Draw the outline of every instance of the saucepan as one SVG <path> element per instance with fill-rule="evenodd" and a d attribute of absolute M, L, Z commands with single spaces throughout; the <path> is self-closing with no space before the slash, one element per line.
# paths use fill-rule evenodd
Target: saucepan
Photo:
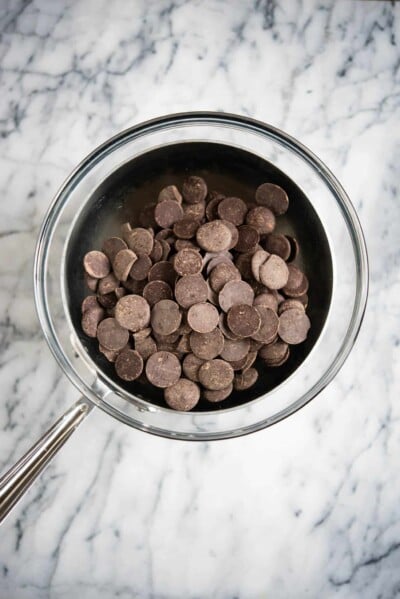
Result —
<path fill-rule="evenodd" d="M 353 346 L 363 318 L 368 292 L 368 265 L 366 247 L 357 215 L 342 186 L 321 160 L 301 143 L 277 128 L 245 117 L 221 113 L 198 112 L 163 116 L 123 131 L 96 149 L 78 166 L 61 187 L 47 212 L 38 238 L 34 268 L 34 291 L 38 316 L 47 342 L 62 370 L 82 396 L 54 425 L 0 480 L 0 520 L 6 515 L 84 418 L 96 407 L 131 427 L 172 439 L 205 441 L 235 437 L 263 429 L 293 414 L 321 392 L 337 373 Z M 297 238 L 302 248 L 303 266 L 310 280 L 309 312 L 312 325 L 309 337 L 282 368 L 262 372 L 256 385 L 248 391 L 234 394 L 226 401 L 191 412 L 180 412 L 169 409 L 151 389 L 138 383 L 124 383 L 116 379 L 112 367 L 98 351 L 93 341 L 84 336 L 80 324 L 80 306 L 85 293 L 81 260 L 86 252 L 100 246 L 103 239 L 117 232 L 121 223 L 131 220 L 138 207 L 153 200 L 162 185 L 181 181 L 188 172 L 203 175 L 215 189 L 231 186 L 247 200 L 259 182 L 268 180 L 282 185 L 291 197 L 290 209 L 282 222 L 283 229 Z"/>

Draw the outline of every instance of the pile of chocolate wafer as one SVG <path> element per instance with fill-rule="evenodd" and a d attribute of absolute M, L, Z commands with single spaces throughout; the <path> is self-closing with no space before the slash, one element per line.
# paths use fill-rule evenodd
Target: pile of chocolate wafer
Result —
<path fill-rule="evenodd" d="M 288 360 L 292 346 L 305 342 L 311 324 L 306 312 L 308 302 L 308 278 L 294 263 L 300 248 L 294 237 L 274 232 L 277 219 L 288 210 L 289 200 L 285 191 L 274 183 L 264 183 L 256 189 L 254 202 L 208 190 L 206 180 L 197 176 L 188 176 L 180 189 L 172 184 L 161 190 L 156 203 L 146 206 L 141 212 L 137 223 L 122 224 L 120 235 L 105 240 L 101 249 L 88 252 L 83 259 L 85 282 L 91 293 L 82 302 L 82 328 L 86 335 L 97 339 L 100 352 L 114 365 L 117 376 L 128 382 L 137 381 L 163 389 L 166 403 L 172 409 L 187 411 L 195 408 L 199 401 L 222 402 L 234 391 L 245 391 L 256 383 L 260 370 L 279 367 Z"/>

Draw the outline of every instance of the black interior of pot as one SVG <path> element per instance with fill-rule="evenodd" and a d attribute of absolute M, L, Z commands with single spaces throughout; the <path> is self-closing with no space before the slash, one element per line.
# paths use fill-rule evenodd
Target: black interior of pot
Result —
<path fill-rule="evenodd" d="M 327 238 L 319 217 L 302 191 L 289 177 L 270 163 L 255 155 L 237 148 L 221 144 L 201 142 L 187 142 L 179 144 L 169 145 L 144 154 L 121 167 L 100 185 L 84 205 L 69 241 L 66 256 L 66 286 L 71 316 L 78 336 L 91 358 L 104 373 L 123 389 L 154 404 L 165 406 L 162 390 L 138 382 L 126 383 L 116 377 L 113 365 L 99 352 L 96 340 L 90 339 L 82 332 L 80 307 L 84 297 L 89 293 L 84 284 L 82 262 L 84 254 L 93 249 L 101 249 L 103 240 L 112 235 L 119 235 L 119 225 L 128 220 L 133 226 L 137 221 L 137 214 L 144 205 L 155 201 L 161 188 L 172 183 L 180 187 L 183 180 L 189 173 L 204 176 L 210 190 L 219 190 L 226 195 L 238 196 L 249 202 L 254 201 L 254 193 L 258 185 L 266 181 L 278 184 L 287 191 L 290 201 L 289 211 L 283 216 L 278 218 L 276 231 L 292 235 L 298 240 L 301 250 L 296 262 L 305 272 L 310 282 L 308 312 L 312 325 L 307 339 L 303 344 L 291 347 L 290 359 L 282 366 L 277 368 L 266 368 L 260 359 L 256 363 L 259 373 L 259 380 L 250 390 L 234 393 L 225 401 L 214 404 L 201 400 L 196 408 L 197 411 L 226 409 L 254 399 L 266 393 L 281 383 L 299 367 L 314 346 L 323 328 L 328 312 L 331 299 L 333 270 L 331 254 Z"/>

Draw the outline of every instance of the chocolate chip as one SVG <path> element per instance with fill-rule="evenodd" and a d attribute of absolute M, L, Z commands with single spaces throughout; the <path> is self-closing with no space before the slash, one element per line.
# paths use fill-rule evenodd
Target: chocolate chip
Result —
<path fill-rule="evenodd" d="M 220 354 L 223 359 L 229 361 L 235 361 L 240 360 L 246 356 L 249 351 L 250 347 L 250 339 L 239 339 L 234 341 L 229 339 L 225 339 L 224 347 Z"/>
<path fill-rule="evenodd" d="M 118 237 L 112 237 L 106 240 L 105 240 L 102 247 L 102 251 L 106 254 L 112 264 L 115 257 L 118 252 L 123 249 L 127 249 L 127 245 L 124 240 Z"/>
<path fill-rule="evenodd" d="M 201 273 L 202 267 L 202 259 L 198 251 L 191 249 L 184 249 L 175 254 L 173 266 L 175 270 L 180 276 L 191 275 L 195 275 Z"/>
<path fill-rule="evenodd" d="M 175 185 L 171 185 L 164 187 L 160 192 L 158 198 L 158 202 L 162 202 L 168 200 L 172 200 L 177 201 L 180 205 L 182 202 L 182 196 L 181 194 Z"/>
<path fill-rule="evenodd" d="M 146 283 L 147 282 L 143 280 L 141 281 L 137 281 L 129 277 L 128 277 L 127 281 L 123 282 L 123 284 L 124 288 L 134 294 L 138 295 L 142 295 L 144 287 L 145 287 Z"/>
<path fill-rule="evenodd" d="M 140 255 L 137 259 L 133 264 L 130 270 L 129 275 L 132 279 L 139 281 L 143 281 L 147 278 L 152 267 L 152 263 L 150 257 L 146 255 Z"/>
<path fill-rule="evenodd" d="M 98 309 L 100 308 L 99 304 L 95 295 L 90 295 L 86 297 L 85 297 L 81 305 L 81 310 L 82 314 L 88 310 L 94 309 Z"/>
<path fill-rule="evenodd" d="M 281 339 L 290 345 L 302 343 L 306 338 L 311 325 L 308 317 L 302 309 L 288 309 L 281 314 L 279 318 L 279 327 L 278 332 Z"/>
<path fill-rule="evenodd" d="M 226 197 L 218 204 L 217 208 L 217 212 L 220 219 L 229 221 L 237 226 L 242 225 L 245 219 L 247 212 L 247 208 L 246 204 L 242 199 L 235 197 Z"/>
<path fill-rule="evenodd" d="M 196 238 L 197 242 L 201 248 L 209 252 L 218 252 L 228 250 L 232 241 L 232 235 L 229 226 L 220 220 L 214 220 L 214 221 L 206 223 L 200 226 L 196 234 Z"/>
<path fill-rule="evenodd" d="M 98 279 L 95 278 L 90 276 L 85 272 L 84 273 L 84 280 L 87 287 L 90 291 L 96 292 L 98 283 Z"/>
<path fill-rule="evenodd" d="M 162 246 L 160 241 L 156 239 L 154 239 L 153 246 L 152 250 L 149 256 L 153 263 L 155 263 L 161 260 L 162 260 L 163 252 L 163 246 Z"/>
<path fill-rule="evenodd" d="M 246 390 L 253 386 L 256 382 L 258 378 L 258 371 L 254 368 L 249 368 L 249 369 L 239 374 L 236 374 L 234 378 L 233 386 L 235 390 L 240 391 Z"/>
<path fill-rule="evenodd" d="M 193 204 L 187 204 L 185 203 L 182 205 L 184 213 L 184 217 L 190 219 L 197 221 L 201 221 L 205 215 L 205 203 L 203 202 Z"/>
<path fill-rule="evenodd" d="M 187 203 L 191 204 L 195 204 L 204 201 L 207 195 L 207 185 L 203 178 L 196 176 L 189 176 L 184 182 L 182 188 L 182 193 L 184 198 Z"/>
<path fill-rule="evenodd" d="M 206 272 L 207 276 L 209 276 L 212 270 L 219 264 L 225 263 L 230 265 L 234 265 L 232 257 L 224 254 L 220 254 L 222 255 L 217 256 L 209 261 L 206 266 Z"/>
<path fill-rule="evenodd" d="M 262 305 L 255 306 L 255 308 L 258 312 L 261 318 L 261 325 L 258 331 L 251 337 L 254 339 L 263 343 L 263 344 L 267 344 L 273 341 L 278 331 L 279 320 L 277 314 L 272 310 Z"/>
<path fill-rule="evenodd" d="M 289 273 L 288 280 L 284 288 L 283 287 L 283 292 L 289 297 L 299 297 L 303 295 L 307 292 L 308 288 L 308 282 L 307 278 L 301 270 L 292 264 L 288 264 L 288 269 Z"/>
<path fill-rule="evenodd" d="M 187 378 L 195 382 L 199 382 L 198 375 L 198 371 L 200 367 L 204 362 L 204 360 L 199 358 L 192 353 L 188 353 L 185 357 L 182 364 L 182 368 L 184 373 Z"/>
<path fill-rule="evenodd" d="M 143 370 L 143 360 L 139 353 L 135 350 L 127 349 L 119 354 L 115 362 L 115 369 L 117 373 L 120 378 L 126 381 L 133 381 L 137 379 L 141 374 Z"/>
<path fill-rule="evenodd" d="M 253 304 L 255 306 L 263 305 L 266 307 L 270 308 L 276 312 L 278 311 L 278 301 L 276 295 L 273 294 L 275 293 L 267 292 L 262 292 L 262 293 L 255 297 Z"/>
<path fill-rule="evenodd" d="M 135 332 L 147 326 L 150 321 L 150 308 L 146 300 L 142 297 L 138 295 L 127 295 L 118 300 L 115 310 L 115 317 L 120 326 L 129 330 Z"/>
<path fill-rule="evenodd" d="M 149 336 L 143 339 L 139 339 L 135 340 L 135 349 L 141 356 L 145 361 L 153 354 L 157 351 L 157 346 L 154 340 L 151 336 Z"/>
<path fill-rule="evenodd" d="M 228 281 L 219 293 L 219 302 L 220 306 L 224 312 L 228 312 L 231 307 L 236 304 L 243 304 L 252 305 L 254 298 L 254 292 L 250 285 L 243 281 Z"/>
<path fill-rule="evenodd" d="M 108 257 L 102 252 L 94 250 L 87 253 L 84 257 L 83 262 L 84 268 L 87 274 L 93 278 L 100 279 L 104 277 L 109 274 L 111 266 Z"/>
<path fill-rule="evenodd" d="M 152 306 L 161 300 L 166 299 L 172 299 L 173 296 L 171 288 L 165 281 L 151 281 L 147 283 L 143 291 L 143 297 L 146 299 L 150 306 Z"/>
<path fill-rule="evenodd" d="M 199 228 L 199 221 L 189 217 L 185 217 L 175 223 L 173 229 L 174 233 L 178 238 L 188 240 L 194 237 L 198 228 Z"/>
<path fill-rule="evenodd" d="M 257 358 L 258 353 L 256 352 L 258 351 L 249 351 L 249 352 L 245 358 L 245 362 L 242 368 L 243 372 L 244 372 L 250 368 L 254 363 Z"/>
<path fill-rule="evenodd" d="M 166 299 L 158 301 L 153 307 L 151 314 L 151 325 L 154 332 L 160 335 L 169 335 L 177 331 L 181 323 L 182 316 L 178 304 L 171 300 Z"/>
<path fill-rule="evenodd" d="M 177 383 L 181 375 L 181 366 L 177 357 L 169 351 L 158 351 L 149 357 L 147 361 L 145 370 L 148 380 L 157 387 L 162 388 L 167 388 Z"/>
<path fill-rule="evenodd" d="M 261 318 L 255 307 L 243 304 L 236 304 L 230 308 L 227 314 L 227 324 L 230 330 L 236 335 L 240 337 L 251 337 L 258 331 L 261 325 Z"/>
<path fill-rule="evenodd" d="M 188 308 L 196 303 L 207 301 L 208 291 L 208 286 L 201 274 L 196 274 L 194 275 L 185 275 L 178 280 L 175 286 L 175 297 L 180 306 L 184 308 Z"/>
<path fill-rule="evenodd" d="M 180 378 L 175 384 L 164 390 L 164 397 L 166 402 L 171 409 L 182 411 L 188 411 L 194 408 L 200 399 L 200 389 L 198 385 L 191 380 Z"/>
<path fill-rule="evenodd" d="M 193 330 L 199 333 L 208 333 L 215 329 L 219 321 L 219 314 L 217 309 L 212 305 L 208 303 L 196 303 L 189 308 L 187 315 L 188 323 Z"/>
<path fill-rule="evenodd" d="M 163 335 L 158 333 L 154 330 L 153 329 L 153 334 L 158 346 L 162 345 L 166 345 L 173 346 L 178 340 L 180 336 L 179 329 L 169 334 Z"/>
<path fill-rule="evenodd" d="M 280 364 L 289 352 L 289 348 L 288 344 L 280 340 L 276 340 L 275 342 L 262 346 L 259 351 L 259 357 L 265 361 L 268 366 L 273 366 L 276 364 Z"/>
<path fill-rule="evenodd" d="M 151 327 L 147 327 L 133 333 L 132 335 L 135 342 L 139 340 L 142 340 L 150 336 L 152 332 L 152 331 Z"/>
<path fill-rule="evenodd" d="M 81 323 L 84 333 L 88 336 L 93 338 L 96 337 L 97 329 L 99 323 L 104 316 L 104 309 L 99 306 L 87 310 L 83 313 Z"/>
<path fill-rule="evenodd" d="M 299 309 L 304 311 L 305 313 L 305 307 L 302 302 L 297 299 L 287 299 L 280 303 L 278 313 L 279 315 L 283 313 L 285 310 L 292 309 Z"/>
<path fill-rule="evenodd" d="M 102 294 L 98 294 L 97 296 L 97 300 L 100 305 L 104 308 L 108 310 L 113 309 L 115 306 L 117 302 L 117 297 L 116 299 L 115 293 L 111 292 L 112 293 Z"/>
<path fill-rule="evenodd" d="M 209 361 L 207 361 L 200 366 L 198 373 L 199 380 L 204 387 L 209 390 L 220 390 L 226 388 L 232 383 L 234 376 L 234 372 L 232 366 L 226 361 L 219 359 L 213 359 Z"/>
<path fill-rule="evenodd" d="M 190 344 L 192 352 L 199 358 L 206 360 L 210 360 L 217 357 L 223 350 L 224 346 L 224 338 L 221 332 L 218 328 L 216 328 L 209 333 L 204 333 L 192 332 L 190 336 Z"/>
<path fill-rule="evenodd" d="M 255 197 L 257 204 L 267 207 L 277 216 L 285 213 L 289 206 L 289 201 L 286 193 L 280 186 L 270 183 L 263 183 L 256 189 Z"/>
<path fill-rule="evenodd" d="M 113 262 L 113 269 L 117 279 L 120 281 L 125 282 L 128 278 L 131 269 L 133 265 L 138 259 L 137 255 L 130 249 L 121 249 L 115 256 Z"/>
<path fill-rule="evenodd" d="M 253 226 L 259 233 L 261 235 L 270 233 L 274 230 L 275 226 L 275 217 L 273 213 L 267 208 L 263 206 L 258 206 L 248 211 L 246 219 L 246 224 Z"/>
<path fill-rule="evenodd" d="M 267 236 L 264 244 L 265 250 L 271 254 L 275 254 L 282 258 L 283 260 L 287 261 L 291 253 L 291 245 L 288 239 L 285 235 L 273 233 Z"/>
<path fill-rule="evenodd" d="M 117 351 L 123 349 L 127 344 L 129 340 L 129 331 L 119 325 L 115 318 L 106 318 L 99 323 L 97 330 L 97 337 L 100 344 L 109 350 Z"/>
<path fill-rule="evenodd" d="M 289 273 L 288 267 L 282 258 L 272 253 L 267 260 L 260 266 L 259 274 L 261 282 L 267 287 L 272 290 L 281 289 L 288 283 Z"/>
<path fill-rule="evenodd" d="M 98 293 L 101 295 L 109 294 L 116 290 L 119 286 L 119 281 L 112 272 L 107 275 L 107 276 L 99 280 L 98 289 Z"/>
<path fill-rule="evenodd" d="M 209 280 L 210 285 L 213 291 L 219 293 L 226 283 L 230 281 L 241 281 L 241 275 L 239 271 L 231 261 L 227 262 L 223 262 L 215 266 L 210 273 Z"/>
<path fill-rule="evenodd" d="M 254 252 L 251 259 L 251 270 L 254 277 L 256 281 L 260 282 L 260 269 L 263 263 L 269 258 L 270 254 L 264 250 L 261 249 Z"/>
<path fill-rule="evenodd" d="M 182 208 L 179 203 L 173 200 L 166 200 L 157 204 L 154 211 L 154 217 L 156 222 L 160 227 L 164 228 L 168 228 L 173 226 L 176 221 L 180 220 L 183 216 L 183 212 Z"/>
<path fill-rule="evenodd" d="M 248 225 L 243 225 L 238 227 L 238 240 L 234 248 L 238 252 L 244 253 L 255 250 L 260 241 L 260 237 L 257 229 L 252 226 Z"/>
<path fill-rule="evenodd" d="M 218 390 L 210 390 L 206 389 L 203 391 L 203 395 L 206 400 L 212 403 L 214 403 L 222 401 L 229 397 L 233 390 L 233 385 L 232 383 L 225 388 Z"/>
<path fill-rule="evenodd" d="M 126 238 L 127 243 L 130 249 L 138 256 L 145 255 L 149 255 L 153 248 L 154 240 L 153 236 L 148 229 L 138 227 L 131 230 Z"/>
<path fill-rule="evenodd" d="M 166 261 L 162 261 L 153 265 L 149 272 L 148 277 L 149 281 L 159 280 L 164 281 L 172 287 L 174 287 L 177 276 L 173 266 L 170 262 Z"/>

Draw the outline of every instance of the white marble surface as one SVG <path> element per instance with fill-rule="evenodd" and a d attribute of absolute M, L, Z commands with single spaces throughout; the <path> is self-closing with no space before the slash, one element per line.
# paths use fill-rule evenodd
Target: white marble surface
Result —
<path fill-rule="evenodd" d="M 62 180 L 90 149 L 121 129 L 159 114 L 192 109 L 214 109 L 248 114 L 283 128 L 314 150 L 340 178 L 358 210 L 365 231 L 371 259 L 371 292 L 365 323 L 353 353 L 335 381 L 305 409 L 275 427 L 245 438 L 208 444 L 172 442 L 131 430 L 100 412 L 93 413 L 2 526 L 0 536 L 0 599 L 89 598 L 219 599 L 290 598 L 400 598 L 400 428 L 399 237 L 400 3 L 340 0 L 233 0 L 39 1 L 3 0 L 0 4 L 0 192 L 0 389 L 0 466 L 6 469 L 74 399 L 77 394 L 58 369 L 43 339 L 34 310 L 31 272 L 35 239 L 46 208 Z"/>

